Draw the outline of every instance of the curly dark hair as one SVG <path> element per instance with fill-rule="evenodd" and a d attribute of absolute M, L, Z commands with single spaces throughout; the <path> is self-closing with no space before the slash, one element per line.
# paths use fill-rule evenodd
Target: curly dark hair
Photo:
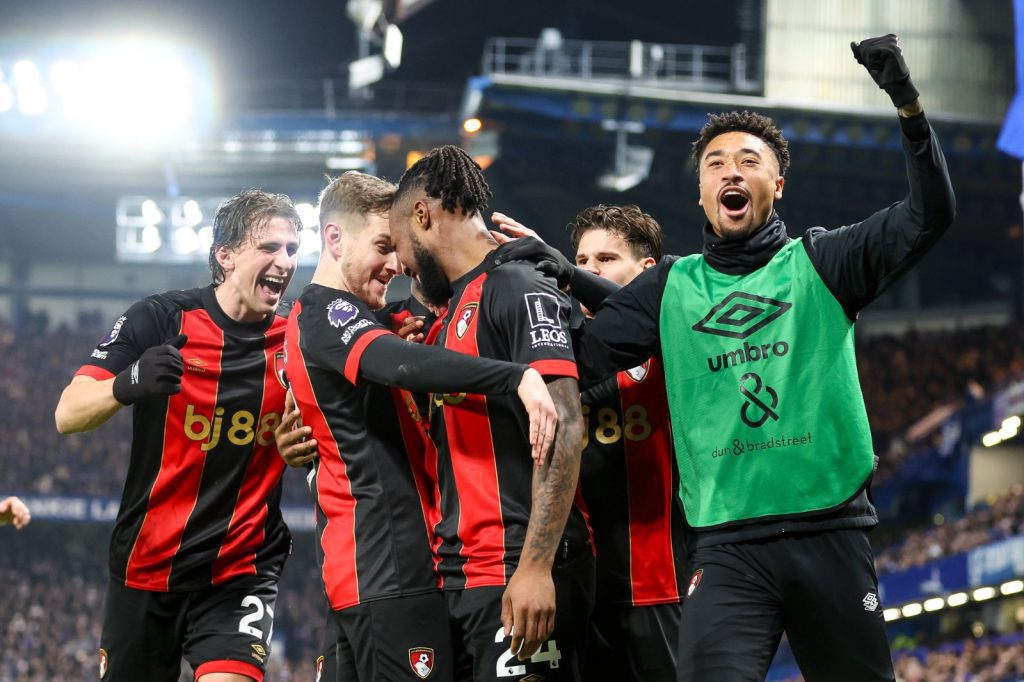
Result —
<path fill-rule="evenodd" d="M 588 231 L 596 229 L 606 230 L 618 236 L 628 244 L 636 257 L 660 259 L 662 254 L 662 232 L 659 223 L 651 216 L 632 204 L 620 206 L 600 204 L 581 210 L 567 227 L 571 230 L 570 238 L 573 249 L 577 250 L 581 239 Z"/>
<path fill-rule="evenodd" d="M 223 269 L 216 258 L 216 250 L 223 245 L 230 250 L 235 250 L 257 239 L 260 232 L 269 220 L 276 217 L 281 217 L 293 223 L 297 233 L 302 233 L 302 221 L 290 197 L 284 194 L 269 193 L 258 189 L 247 189 L 224 202 L 219 208 L 213 223 L 214 233 L 208 260 L 214 284 L 221 284 L 225 278 Z"/>
<path fill-rule="evenodd" d="M 399 182 L 394 202 L 397 206 L 413 189 L 422 189 L 429 197 L 440 200 L 444 210 L 454 213 L 460 209 L 463 215 L 471 215 L 485 210 L 493 193 L 484 179 L 481 167 L 461 148 L 449 144 L 435 149 L 419 160 L 406 171 Z"/>
<path fill-rule="evenodd" d="M 748 133 L 759 138 L 772 149 L 778 163 L 780 176 L 784 176 L 790 165 L 790 158 L 787 141 L 772 119 L 757 113 L 748 111 L 731 111 L 718 114 L 709 113 L 709 120 L 702 128 L 697 139 L 692 145 L 692 156 L 694 163 L 699 165 L 700 160 L 708 144 L 716 137 L 729 132 L 739 132 Z"/>

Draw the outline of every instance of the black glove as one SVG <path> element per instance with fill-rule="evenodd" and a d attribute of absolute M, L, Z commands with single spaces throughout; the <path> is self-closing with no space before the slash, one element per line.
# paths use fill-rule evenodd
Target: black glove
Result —
<path fill-rule="evenodd" d="M 878 86 L 887 92 L 897 109 L 918 99 L 919 93 L 911 81 L 909 71 L 898 44 L 896 34 L 888 34 L 881 37 L 865 39 L 859 43 L 851 42 L 851 49 L 858 62 L 865 67 Z"/>
<path fill-rule="evenodd" d="M 170 395 L 179 393 L 181 389 L 181 379 L 183 372 L 183 363 L 180 350 L 187 340 L 187 336 L 182 334 L 172 339 L 166 344 L 149 348 L 143 352 L 139 359 L 115 377 L 112 388 L 114 398 L 125 406 L 150 396 L 159 395 Z"/>
<path fill-rule="evenodd" d="M 537 270 L 548 276 L 555 278 L 560 289 L 570 285 L 574 274 L 574 266 L 560 251 L 533 237 L 524 237 L 502 245 L 492 255 L 496 266 L 514 260 L 528 261 L 534 263 Z"/>

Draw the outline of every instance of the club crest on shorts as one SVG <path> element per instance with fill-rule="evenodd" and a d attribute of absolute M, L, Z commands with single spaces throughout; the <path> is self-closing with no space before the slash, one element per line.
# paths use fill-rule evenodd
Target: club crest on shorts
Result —
<path fill-rule="evenodd" d="M 339 298 L 327 305 L 328 320 L 332 327 L 339 328 L 347 324 L 358 316 L 358 310 L 355 305 L 343 298 Z"/>
<path fill-rule="evenodd" d="M 105 649 L 101 648 L 99 650 L 99 676 L 100 680 L 104 679 L 108 671 L 109 666 L 108 655 Z"/>
<path fill-rule="evenodd" d="M 461 310 L 459 314 L 455 329 L 457 337 L 461 339 L 468 330 L 478 308 L 478 302 L 472 302 L 466 304 Z"/>
<path fill-rule="evenodd" d="M 322 675 L 324 666 L 325 658 L 324 656 L 320 656 L 316 659 L 315 668 L 316 675 L 315 678 L 315 682 L 321 682 Z"/>
<path fill-rule="evenodd" d="M 638 383 L 642 382 L 646 377 L 649 371 L 651 361 L 649 360 L 641 365 L 633 368 L 626 371 L 627 375 L 634 381 Z"/>
<path fill-rule="evenodd" d="M 416 647 L 409 649 L 409 663 L 414 673 L 421 679 L 426 679 L 431 675 L 434 665 L 434 649 L 427 647 Z"/>
<path fill-rule="evenodd" d="M 691 578 L 689 584 L 687 591 L 687 597 L 689 597 L 693 594 L 700 582 L 703 574 L 703 569 L 701 568 L 696 571 Z"/>

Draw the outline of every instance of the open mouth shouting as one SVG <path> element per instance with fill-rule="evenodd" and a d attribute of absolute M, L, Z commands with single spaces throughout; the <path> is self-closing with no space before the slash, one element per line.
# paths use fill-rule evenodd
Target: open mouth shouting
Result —
<path fill-rule="evenodd" d="M 261 290 L 267 297 L 279 297 L 285 289 L 286 283 L 286 278 L 281 276 L 266 275 L 258 279 L 258 283 Z"/>
<path fill-rule="evenodd" d="M 750 197 L 747 191 L 740 187 L 734 186 L 727 186 L 719 193 L 718 198 L 723 213 L 729 218 L 733 220 L 737 220 L 741 218 L 746 214 L 750 204 Z"/>

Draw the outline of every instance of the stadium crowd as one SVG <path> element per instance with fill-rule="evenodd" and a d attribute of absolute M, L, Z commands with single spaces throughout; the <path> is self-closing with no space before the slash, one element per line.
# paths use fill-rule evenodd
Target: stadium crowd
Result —
<path fill-rule="evenodd" d="M 1024 533 L 1024 485 L 1017 484 L 1004 493 L 977 505 L 961 518 L 928 529 L 912 531 L 898 544 L 878 552 L 875 557 L 877 573 L 881 574 L 922 565 L 939 558 L 956 554 L 984 545 Z"/>
<path fill-rule="evenodd" d="M 16 335 L 10 325 L 0 320 L 0 396 L 8 407 L 0 417 L 0 437 L 9 451 L 8 463 L 0 472 L 0 489 L 28 494 L 116 496 L 127 467 L 129 442 L 122 435 L 129 427 L 130 413 L 117 414 L 118 427 L 63 437 L 52 428 L 53 407 L 73 371 L 86 360 L 82 353 L 106 334 L 109 322 L 89 313 L 75 327 L 47 325 L 45 318 L 36 318 Z M 909 332 L 902 336 L 879 335 L 859 341 L 858 362 L 865 400 L 880 463 L 876 481 L 895 472 L 907 449 L 888 447 L 911 424 L 938 407 L 951 402 L 977 399 L 1008 381 L 1024 375 L 1024 325 L 1004 327 L 981 327 L 951 332 Z M 285 476 L 285 503 L 306 504 L 310 499 L 302 476 Z"/>
<path fill-rule="evenodd" d="M 0 468 L 0 490 L 19 494 L 117 496 L 128 460 L 129 412 L 119 413 L 120 427 L 61 437 L 52 426 L 53 406 L 71 374 L 83 362 L 82 351 L 106 334 L 108 321 L 84 314 L 76 327 L 49 325 L 44 317 L 34 318 L 16 334 L 10 325 L 0 320 L 0 397 L 8 406 L 0 417 L 0 442 L 5 442 L 5 465 Z M 987 327 L 954 332 L 870 337 L 862 341 L 858 356 L 864 391 L 876 444 L 891 442 L 908 425 L 944 403 L 975 399 L 1011 379 L 1024 375 L 1024 327 Z M 0 681 L 78 679 L 94 674 L 106 567 L 102 551 L 39 556 L 38 542 L 33 545 L 33 574 L 25 573 L 14 558 L 17 552 L 0 552 L 0 584 L 5 584 L 0 620 Z M 310 680 L 322 628 L 323 596 L 307 534 L 300 542 L 285 571 L 280 591 L 275 640 L 283 644 L 271 659 L 270 680 Z M 908 534 L 901 543 L 877 553 L 879 573 L 906 568 L 1024 532 L 1024 486 L 1018 485 L 1002 496 L 977 506 L 962 518 Z M 1003 680 L 1024 672 L 1024 644 L 968 644 L 964 648 L 898 655 L 896 668 L 901 680 Z M 289 471 L 285 478 L 285 504 L 309 505 L 309 497 L 301 471 Z M 102 528 L 96 537 L 99 548 L 106 545 L 108 529 Z"/>

